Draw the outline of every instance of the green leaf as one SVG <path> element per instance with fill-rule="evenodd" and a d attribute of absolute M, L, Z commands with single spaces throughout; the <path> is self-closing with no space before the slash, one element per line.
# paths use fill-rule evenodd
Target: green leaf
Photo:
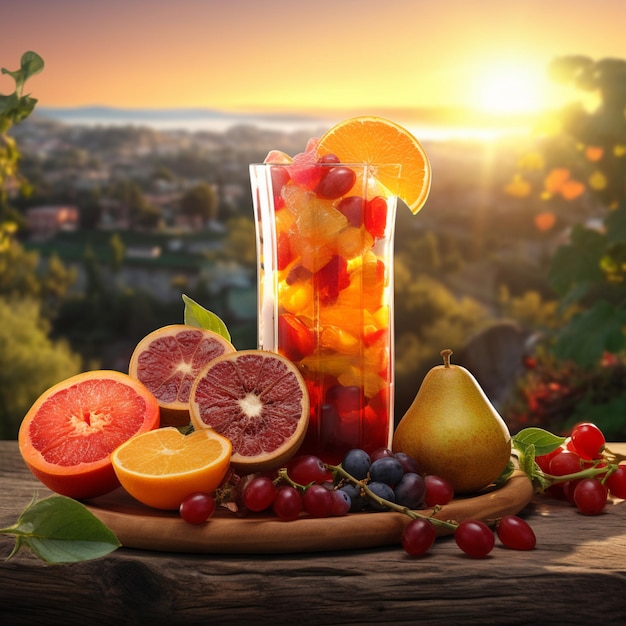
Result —
<path fill-rule="evenodd" d="M 22 513 L 14 526 L 0 530 L 0 532 L 17 536 L 15 553 L 20 547 L 25 546 L 41 559 L 50 564 L 73 563 L 102 557 L 117 549 L 121 545 L 115 534 L 83 505 L 75 500 L 64 496 L 51 496 L 31 504 Z"/>
<path fill-rule="evenodd" d="M 44 62 L 41 56 L 32 51 L 26 51 L 21 58 L 21 69 L 25 81 L 34 75 L 44 70 Z"/>
<path fill-rule="evenodd" d="M 184 323 L 191 326 L 207 329 L 219 334 L 227 340 L 231 341 L 230 334 L 224 322 L 217 315 L 206 309 L 183 293 L 182 298 L 185 304 L 184 315 Z"/>
<path fill-rule="evenodd" d="M 571 359 L 581 366 L 586 367 L 596 364 L 602 356 L 604 351 L 615 353 L 619 352 L 626 344 L 623 328 L 626 323 L 626 311 L 616 308 L 606 301 L 597 301 L 588 310 L 573 316 L 567 325 L 558 334 L 553 353 L 558 357 L 565 360 Z"/>
<path fill-rule="evenodd" d="M 565 437 L 558 436 L 544 429 L 536 427 L 532 427 L 521 430 L 512 439 L 512 446 L 524 453 L 529 446 L 533 446 L 533 462 L 535 456 L 542 456 L 551 452 L 564 443 Z"/>

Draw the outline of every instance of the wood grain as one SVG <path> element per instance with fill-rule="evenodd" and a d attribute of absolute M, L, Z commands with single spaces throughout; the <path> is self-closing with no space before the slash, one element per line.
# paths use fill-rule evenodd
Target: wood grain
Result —
<path fill-rule="evenodd" d="M 123 548 L 104 558 L 69 566 L 46 566 L 24 550 L 5 562 L 15 543 L 11 536 L 0 536 L 0 623 L 12 626 L 58 624 L 187 624 L 254 625 L 373 624 L 549 624 L 582 623 L 623 624 L 626 613 L 626 505 L 612 502 L 604 514 L 594 517 L 580 516 L 569 504 L 537 495 L 521 513 L 537 533 L 538 547 L 531 552 L 513 552 L 498 544 L 489 557 L 478 561 L 462 555 L 451 537 L 441 537 L 427 556 L 417 559 L 406 556 L 398 546 L 323 552 L 243 555 L 175 553 Z M 37 490 L 41 498 L 50 493 L 31 476 L 20 459 L 15 442 L 0 442 L 0 526 L 12 525 Z"/>

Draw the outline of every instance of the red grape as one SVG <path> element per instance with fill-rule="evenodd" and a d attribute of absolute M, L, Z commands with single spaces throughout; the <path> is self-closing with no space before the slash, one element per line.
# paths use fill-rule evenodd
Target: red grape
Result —
<path fill-rule="evenodd" d="M 352 169 L 342 166 L 337 166 L 324 171 L 321 179 L 315 188 L 315 192 L 318 197 L 325 199 L 335 199 L 339 198 L 348 192 L 353 186 L 356 180 L 356 174 Z"/>
<path fill-rule="evenodd" d="M 505 515 L 499 522 L 497 526 L 497 534 L 500 540 L 506 547 L 517 550 L 530 550 L 534 548 L 536 544 L 536 537 L 534 532 L 528 523 L 516 516 L 512 515 Z"/>
<path fill-rule="evenodd" d="M 582 464 L 580 456 L 573 452 L 564 450 L 552 458 L 549 465 L 549 473 L 555 476 L 563 476 L 579 472 L 582 468 Z"/>
<path fill-rule="evenodd" d="M 422 518 L 418 518 L 410 521 L 404 529 L 401 536 L 401 542 L 402 546 L 407 553 L 413 556 L 417 556 L 425 553 L 434 543 L 436 536 L 436 529 L 432 522 Z"/>
<path fill-rule="evenodd" d="M 605 506 L 608 495 L 608 489 L 601 481 L 594 478 L 585 478 L 579 482 L 574 491 L 573 497 L 575 505 L 582 514 L 589 515 L 597 515 L 601 513 Z"/>
<path fill-rule="evenodd" d="M 459 548 L 470 557 L 477 558 L 481 558 L 490 553 L 494 546 L 495 542 L 495 537 L 493 532 L 483 521 L 469 519 L 461 522 L 455 531 L 454 536 L 456 542 Z"/>
<path fill-rule="evenodd" d="M 313 517 L 327 517 L 331 515 L 333 504 L 333 497 L 330 491 L 325 487 L 318 484 L 314 484 L 307 489 L 303 497 L 303 507 L 306 512 Z"/>
<path fill-rule="evenodd" d="M 594 424 L 585 422 L 577 425 L 573 428 L 571 435 L 571 441 L 576 451 L 581 458 L 588 460 L 598 458 L 603 450 L 605 445 L 605 438 L 601 430 Z"/>
<path fill-rule="evenodd" d="M 424 501 L 427 507 L 431 507 L 448 504 L 454 498 L 454 493 L 452 485 L 445 479 L 441 477 L 433 475 L 424 475 L 425 489 L 425 494 Z"/>
<path fill-rule="evenodd" d="M 620 464 L 614 472 L 607 478 L 605 483 L 612 495 L 621 499 L 626 499 L 626 464 Z"/>
<path fill-rule="evenodd" d="M 267 476 L 258 476 L 253 478 L 245 485 L 242 496 L 244 506 L 251 511 L 256 512 L 263 511 L 271 506 L 276 494 L 276 488 L 272 480 Z"/>
<path fill-rule="evenodd" d="M 311 483 L 316 483 L 321 482 L 326 479 L 327 471 L 324 464 L 319 457 L 312 455 L 300 455 L 290 461 L 287 468 L 289 477 L 296 483 L 300 485 L 307 485 Z"/>
<path fill-rule="evenodd" d="M 195 492 L 186 497 L 181 503 L 179 509 L 180 517 L 185 521 L 191 524 L 201 524 L 208 520 L 213 514 L 216 508 L 216 503 L 214 497 L 210 494 L 203 492 Z"/>
<path fill-rule="evenodd" d="M 289 485 L 278 486 L 272 505 L 273 511 L 281 520 L 288 521 L 296 519 L 300 514 L 303 509 L 302 497 L 299 491 L 295 488 Z"/>

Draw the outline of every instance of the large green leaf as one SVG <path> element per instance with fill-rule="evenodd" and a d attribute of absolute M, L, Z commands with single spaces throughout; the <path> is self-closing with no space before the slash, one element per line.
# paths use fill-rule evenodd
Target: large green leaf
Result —
<path fill-rule="evenodd" d="M 73 563 L 101 557 L 118 548 L 120 544 L 115 534 L 82 504 L 64 496 L 52 496 L 30 504 L 22 513 L 14 526 L 0 530 L 3 533 L 17 535 L 16 546 L 13 554 L 21 547 L 27 547 L 41 559 L 50 564 Z"/>

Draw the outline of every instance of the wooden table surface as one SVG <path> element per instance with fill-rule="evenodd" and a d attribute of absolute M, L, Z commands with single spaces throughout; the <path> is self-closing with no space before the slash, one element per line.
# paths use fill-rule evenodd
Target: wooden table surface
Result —
<path fill-rule="evenodd" d="M 538 495 L 521 514 L 534 528 L 538 542 L 536 550 L 524 553 L 505 549 L 498 543 L 489 557 L 477 561 L 462 554 L 451 537 L 440 538 L 428 554 L 418 559 L 407 556 L 399 546 L 353 551 L 275 555 L 212 555 L 180 554 L 122 548 L 101 559 L 72 565 L 48 566 L 23 549 L 9 561 L 5 560 L 14 546 L 14 537 L 0 534 L 0 623 L 4 625 L 82 624 L 273 624 L 462 624 L 626 624 L 626 503 L 611 503 L 600 517 L 581 516 L 569 504 Z M 25 469 L 15 441 L 0 441 L 0 527 L 11 526 L 36 492 L 40 498 L 51 494 Z M 626 444 L 619 444 L 620 451 L 626 452 Z"/>

